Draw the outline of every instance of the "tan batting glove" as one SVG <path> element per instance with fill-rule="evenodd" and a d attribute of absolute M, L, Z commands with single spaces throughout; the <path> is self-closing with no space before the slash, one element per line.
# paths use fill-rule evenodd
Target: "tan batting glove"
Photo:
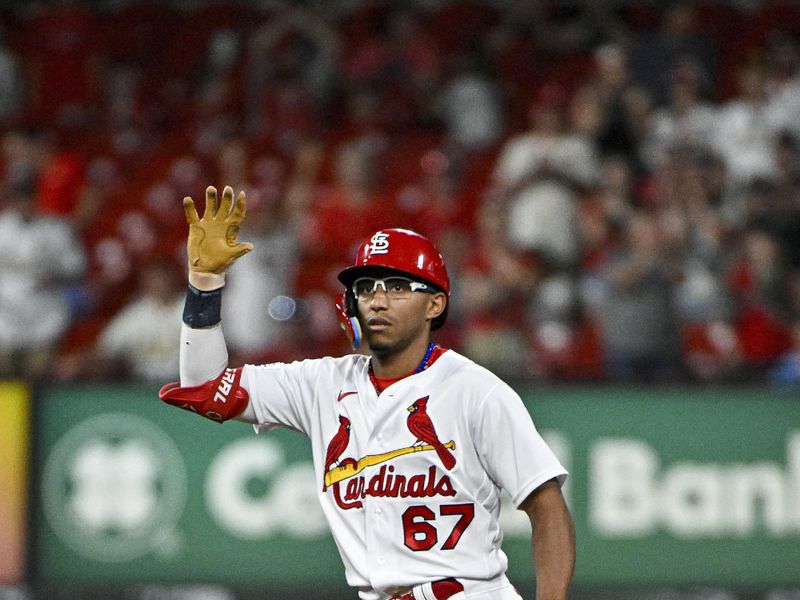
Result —
<path fill-rule="evenodd" d="M 206 207 L 202 218 L 199 217 L 193 200 L 188 196 L 184 198 L 183 203 L 189 230 L 187 245 L 189 269 L 189 281 L 197 288 L 205 291 L 221 287 L 224 283 L 224 273 L 235 260 L 253 249 L 253 244 L 237 241 L 239 227 L 245 218 L 246 210 L 246 202 L 244 190 L 240 192 L 235 202 L 233 189 L 229 186 L 224 187 L 221 206 L 217 210 L 217 189 L 210 185 L 206 190 Z"/>

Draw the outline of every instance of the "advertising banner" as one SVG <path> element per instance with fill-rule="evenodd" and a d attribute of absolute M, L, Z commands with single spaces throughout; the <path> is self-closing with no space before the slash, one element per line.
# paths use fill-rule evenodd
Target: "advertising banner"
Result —
<path fill-rule="evenodd" d="M 42 395 L 37 426 L 36 570 L 42 580 L 102 583 L 210 581 L 242 586 L 291 586 L 303 581 L 318 586 L 342 586 L 344 571 L 319 506 L 308 441 L 297 432 L 279 431 L 259 436 L 241 422 L 219 425 L 159 403 L 152 388 L 53 389 Z M 760 391 L 569 390 L 521 391 L 536 424 L 571 474 L 565 493 L 575 518 L 579 552 L 575 582 L 589 585 L 710 584 L 752 586 L 795 584 L 800 580 L 800 418 L 796 397 Z M 529 525 L 526 516 L 506 505 L 503 512 L 504 546 L 510 561 L 509 577 L 521 583 L 532 580 Z"/>
<path fill-rule="evenodd" d="M 29 396 L 27 388 L 22 383 L 0 382 L 0 464 L 0 584 L 12 584 L 21 581 L 24 575 L 26 550 L 25 542 L 26 536 L 29 435 Z"/>
<path fill-rule="evenodd" d="M 564 465 L 572 472 L 567 491 L 576 524 L 579 555 L 575 580 L 595 585 L 710 584 L 761 588 L 765 586 L 800 583 L 800 407 L 796 393 L 759 390 L 678 391 L 590 389 L 584 391 L 523 393 L 536 423 L 556 436 Z M 504 544 L 510 555 L 521 556 L 527 549 L 516 536 Z M 510 572 L 522 573 L 518 559 Z"/>

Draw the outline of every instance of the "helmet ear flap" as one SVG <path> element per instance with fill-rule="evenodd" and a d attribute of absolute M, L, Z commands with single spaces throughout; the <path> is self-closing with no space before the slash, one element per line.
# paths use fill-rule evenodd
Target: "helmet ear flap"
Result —
<path fill-rule="evenodd" d="M 355 308 L 355 298 L 352 291 L 346 291 L 336 303 L 336 313 L 342 329 L 345 333 L 354 350 L 360 346 L 362 339 L 362 335 L 361 326 L 356 315 Z"/>
<path fill-rule="evenodd" d="M 345 307 L 344 307 L 347 315 L 352 318 L 358 318 L 357 305 L 357 301 L 354 292 L 348 288 L 344 295 Z"/>

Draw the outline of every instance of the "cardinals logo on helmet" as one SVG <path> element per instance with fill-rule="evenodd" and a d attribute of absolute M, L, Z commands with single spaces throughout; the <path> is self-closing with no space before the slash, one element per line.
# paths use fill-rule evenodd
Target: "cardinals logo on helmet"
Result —
<path fill-rule="evenodd" d="M 389 234 L 379 231 L 374 234 L 370 240 L 369 253 L 370 255 L 379 254 L 387 254 L 389 250 Z"/>

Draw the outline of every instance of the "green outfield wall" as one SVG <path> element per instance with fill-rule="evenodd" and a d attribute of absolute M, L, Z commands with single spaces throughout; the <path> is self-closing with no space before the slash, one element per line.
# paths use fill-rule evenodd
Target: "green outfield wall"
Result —
<path fill-rule="evenodd" d="M 318 504 L 307 439 L 295 432 L 279 431 L 260 436 L 241 423 L 218 425 L 162 404 L 152 388 L 97 387 L 44 390 L 36 399 L 32 506 L 33 568 L 37 581 L 115 585 L 140 582 L 217 582 L 230 585 L 287 587 L 303 582 L 336 587 L 344 585 L 343 569 Z M 521 391 L 538 427 L 572 475 L 565 491 L 575 519 L 579 553 L 575 578 L 577 585 L 714 585 L 758 587 L 800 583 L 800 399 L 797 394 L 742 390 L 650 391 L 572 388 Z M 512 581 L 526 587 L 533 580 L 527 519 L 507 505 L 502 516 Z"/>

